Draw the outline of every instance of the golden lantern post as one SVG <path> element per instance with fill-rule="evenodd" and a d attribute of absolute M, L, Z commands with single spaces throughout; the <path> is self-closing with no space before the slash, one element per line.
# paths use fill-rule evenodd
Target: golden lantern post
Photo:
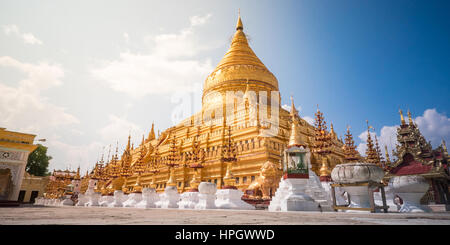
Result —
<path fill-rule="evenodd" d="M 121 175 L 124 181 L 122 186 L 122 190 L 124 194 L 128 193 L 127 182 L 129 176 L 131 176 L 131 172 L 129 167 L 127 163 L 122 159 Z"/>
<path fill-rule="evenodd" d="M 172 139 L 169 151 L 169 155 L 165 164 L 168 166 L 169 170 L 169 178 L 166 184 L 168 185 L 166 186 L 176 186 L 176 183 L 174 174 L 175 170 L 174 169 L 177 165 L 178 167 L 177 159 L 178 161 L 176 154 L 177 154 L 176 143 L 175 134 Z"/>
<path fill-rule="evenodd" d="M 226 174 L 223 178 L 224 185 L 225 184 L 222 189 L 237 189 L 235 185 L 235 179 L 233 176 L 232 171 L 232 167 L 233 163 L 237 162 L 237 157 L 236 159 L 237 151 L 236 146 L 231 137 L 231 126 L 229 126 L 227 130 L 228 132 L 228 138 L 225 144 L 222 148 L 221 155 L 221 161 L 227 164 Z"/>
<path fill-rule="evenodd" d="M 144 144 L 144 135 L 142 138 L 142 141 L 140 149 L 140 155 L 138 160 L 134 165 L 134 173 L 137 173 L 137 179 L 135 184 L 133 187 L 133 193 L 142 193 L 141 178 L 141 174 L 145 171 L 145 167 L 144 158 L 146 154 L 146 148 Z"/>
<path fill-rule="evenodd" d="M 154 155 L 147 166 L 146 172 L 153 174 L 152 175 L 152 180 L 150 186 L 152 188 L 156 190 L 156 174 L 160 172 L 159 169 L 160 158 L 157 148 Z"/>
<path fill-rule="evenodd" d="M 330 147 L 331 145 L 331 135 L 327 131 L 326 121 L 324 120 L 323 113 L 317 107 L 317 111 L 315 114 L 315 146 L 313 151 L 321 156 L 322 160 L 321 167 L 319 171 L 320 175 L 320 180 L 326 182 L 331 180 L 331 171 L 329 167 L 329 164 L 327 156 L 331 153 Z"/>
<path fill-rule="evenodd" d="M 190 168 L 194 169 L 194 176 L 190 183 L 190 187 L 191 187 L 189 191 L 194 192 L 198 192 L 198 187 L 201 182 L 202 178 L 201 174 L 202 168 L 204 168 L 203 164 L 205 155 L 204 150 L 200 148 L 200 143 L 198 140 L 198 135 L 197 135 L 193 143 L 192 148 L 193 155 L 191 161 Z"/>

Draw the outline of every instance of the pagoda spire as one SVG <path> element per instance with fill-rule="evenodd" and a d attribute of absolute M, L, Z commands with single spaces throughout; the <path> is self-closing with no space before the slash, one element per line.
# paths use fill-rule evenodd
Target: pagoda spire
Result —
<path fill-rule="evenodd" d="M 390 156 L 389 155 L 387 145 L 385 145 L 385 152 L 386 162 L 386 166 L 390 166 L 391 164 Z"/>
<path fill-rule="evenodd" d="M 345 141 L 344 150 L 345 160 L 348 162 L 357 162 L 359 159 L 358 154 L 356 150 L 356 145 L 355 147 L 353 137 L 350 131 L 350 126 L 347 126 L 347 132 L 345 135 Z"/>
<path fill-rule="evenodd" d="M 237 20 L 236 30 L 240 30 L 243 31 L 243 26 L 240 14 L 240 10 L 239 8 L 238 15 L 238 22 Z"/>
<path fill-rule="evenodd" d="M 334 130 L 333 124 L 334 123 L 330 122 L 330 134 L 332 138 L 337 139 L 337 136 Z"/>
<path fill-rule="evenodd" d="M 412 125 L 413 125 L 413 122 L 410 110 L 408 109 L 407 115 L 408 113 L 409 124 Z"/>
<path fill-rule="evenodd" d="M 131 148 L 130 142 L 131 138 L 131 134 L 129 134 L 128 139 L 127 148 L 126 146 L 126 151 L 130 152 L 130 146 Z"/>
<path fill-rule="evenodd" d="M 146 142 L 148 142 L 155 139 L 154 123 L 155 122 L 152 122 L 152 126 L 151 131 L 150 131 L 147 139 Z"/>
<path fill-rule="evenodd" d="M 402 125 L 405 125 L 405 122 L 402 110 L 400 108 L 399 111 L 401 122 Z"/>
<path fill-rule="evenodd" d="M 368 163 L 379 164 L 378 154 L 376 149 L 374 147 L 370 132 L 370 128 L 374 128 L 371 126 L 369 126 L 368 121 L 369 120 L 366 120 L 367 126 L 367 134 L 368 132 L 367 140 L 366 159 L 366 160 Z"/>
<path fill-rule="evenodd" d="M 298 111 L 295 107 L 294 100 L 292 96 L 290 97 L 291 101 L 291 109 L 290 111 L 291 117 L 295 117 L 293 116 L 298 115 Z"/>

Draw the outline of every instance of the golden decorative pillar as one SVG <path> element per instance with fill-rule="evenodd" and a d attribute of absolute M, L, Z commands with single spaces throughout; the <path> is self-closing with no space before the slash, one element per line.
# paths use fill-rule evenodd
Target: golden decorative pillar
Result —
<path fill-rule="evenodd" d="M 223 189 L 236 189 L 235 184 L 235 179 L 232 173 L 232 166 L 234 162 L 237 162 L 236 153 L 237 149 L 236 148 L 236 144 L 232 141 L 231 136 L 231 126 L 228 126 L 228 137 L 227 141 L 221 148 L 221 161 L 227 165 L 225 177 L 224 175 L 223 179 L 224 185 Z"/>

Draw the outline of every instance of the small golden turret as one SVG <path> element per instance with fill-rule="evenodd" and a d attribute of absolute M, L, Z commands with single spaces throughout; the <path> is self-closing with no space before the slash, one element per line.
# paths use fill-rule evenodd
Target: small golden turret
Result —
<path fill-rule="evenodd" d="M 413 122 L 411 114 L 409 108 L 407 114 L 408 114 L 409 124 L 412 125 L 413 125 Z"/>
<path fill-rule="evenodd" d="M 337 136 L 334 130 L 333 124 L 334 123 L 330 122 L 330 134 L 332 138 L 337 140 Z"/>
<path fill-rule="evenodd" d="M 401 124 L 404 125 L 405 125 L 405 122 L 402 110 L 400 109 L 399 108 L 399 112 L 401 120 Z"/>
<path fill-rule="evenodd" d="M 291 95 L 291 111 L 290 113 L 292 122 L 291 125 L 291 129 L 290 136 L 289 140 L 288 147 L 292 147 L 294 146 L 301 147 L 301 146 L 306 148 L 306 144 L 301 140 L 301 136 L 298 130 L 297 125 L 297 119 L 296 117 L 298 112 L 295 107 L 293 99 Z"/>
<path fill-rule="evenodd" d="M 290 97 L 291 101 L 291 108 L 290 113 L 291 117 L 296 117 L 294 116 L 298 115 L 298 111 L 295 106 L 293 97 L 292 96 Z"/>
<path fill-rule="evenodd" d="M 301 146 L 305 148 L 306 146 L 306 144 L 301 140 L 301 136 L 297 128 L 297 124 L 295 120 L 293 120 L 293 121 L 291 124 L 291 131 L 289 140 L 288 147 L 292 147 L 294 146 L 301 147 Z"/>
<path fill-rule="evenodd" d="M 151 131 L 149 133 L 148 137 L 146 141 L 147 142 L 151 141 L 155 139 L 154 123 L 153 121 Z"/>
<path fill-rule="evenodd" d="M 76 174 L 74 178 L 76 180 L 80 180 L 81 179 L 80 172 L 80 167 L 78 167 Z"/>
<path fill-rule="evenodd" d="M 367 162 L 379 165 L 379 156 L 377 151 L 374 147 L 374 145 L 371 137 L 370 130 L 370 129 L 374 127 L 368 125 L 368 120 L 366 120 L 367 126 L 367 135 L 368 133 L 367 140 L 366 159 Z"/>
<path fill-rule="evenodd" d="M 331 170 L 329 168 L 328 159 L 327 157 L 323 157 L 322 159 L 322 163 L 321 167 L 319 171 L 321 179 L 325 179 L 324 178 L 328 180 L 331 175 Z"/>
<path fill-rule="evenodd" d="M 391 163 L 390 156 L 389 155 L 387 145 L 385 145 L 385 150 L 386 164 L 388 167 Z"/>
<path fill-rule="evenodd" d="M 356 162 L 360 159 L 356 150 L 355 151 L 356 147 L 354 144 L 354 142 L 352 134 L 350 132 L 350 126 L 347 126 L 347 134 L 345 134 L 346 138 L 345 139 L 345 145 L 342 147 L 344 148 L 345 160 L 348 162 Z"/>

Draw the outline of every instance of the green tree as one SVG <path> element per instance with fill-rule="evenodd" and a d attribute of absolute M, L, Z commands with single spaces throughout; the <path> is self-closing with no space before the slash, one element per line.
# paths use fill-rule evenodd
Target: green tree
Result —
<path fill-rule="evenodd" d="M 37 176 L 44 176 L 48 175 L 48 168 L 49 162 L 52 158 L 51 156 L 47 156 L 47 147 L 44 146 L 38 143 L 38 147 L 29 155 L 28 160 L 26 167 L 26 171 L 30 174 Z"/>

